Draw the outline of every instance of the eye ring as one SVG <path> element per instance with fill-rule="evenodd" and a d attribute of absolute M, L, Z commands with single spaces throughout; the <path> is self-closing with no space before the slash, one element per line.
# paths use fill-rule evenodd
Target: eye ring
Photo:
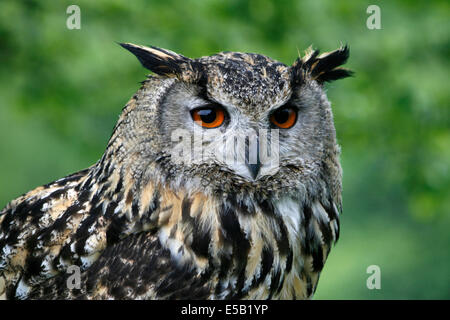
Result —
<path fill-rule="evenodd" d="M 216 128 L 220 126 L 224 123 L 225 117 L 225 112 L 222 107 L 218 106 L 210 105 L 212 106 L 205 106 L 197 108 L 191 111 L 191 116 L 195 123 L 196 123 L 202 127 L 207 128 Z"/>
<path fill-rule="evenodd" d="M 284 129 L 288 129 L 294 126 L 296 122 L 297 118 L 297 109 L 293 107 L 289 106 L 285 106 L 278 109 L 270 115 L 270 119 L 271 123 L 280 128 Z"/>

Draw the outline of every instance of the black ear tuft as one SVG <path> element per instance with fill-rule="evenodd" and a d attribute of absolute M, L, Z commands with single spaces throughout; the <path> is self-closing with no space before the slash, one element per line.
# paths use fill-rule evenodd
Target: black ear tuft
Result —
<path fill-rule="evenodd" d="M 349 49 L 347 45 L 334 51 L 325 53 L 319 55 L 319 51 L 308 48 L 305 57 L 296 60 L 293 66 L 293 78 L 296 83 L 303 81 L 304 77 L 307 75 L 320 83 L 332 81 L 352 76 L 353 72 L 347 69 L 339 67 L 344 64 L 345 64 L 349 56 Z"/>
<path fill-rule="evenodd" d="M 348 77 L 352 76 L 354 73 L 353 71 L 343 68 L 336 68 L 332 70 L 322 74 L 317 78 L 319 82 L 329 82 Z"/>
<path fill-rule="evenodd" d="M 135 55 L 144 67 L 159 75 L 172 76 L 181 76 L 184 70 L 189 63 L 190 59 L 171 51 L 151 46 L 151 47 L 142 46 L 129 43 L 119 43 L 122 47 L 128 50 Z"/>

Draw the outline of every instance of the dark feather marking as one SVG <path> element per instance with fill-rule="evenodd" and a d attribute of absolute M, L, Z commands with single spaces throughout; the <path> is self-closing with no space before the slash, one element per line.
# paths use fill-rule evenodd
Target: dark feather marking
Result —
<path fill-rule="evenodd" d="M 256 211 L 254 206 L 252 202 L 250 201 L 247 202 L 243 199 L 238 199 L 236 195 L 228 195 L 225 201 L 232 209 L 233 210 L 239 214 L 252 216 L 256 214 Z"/>
<path fill-rule="evenodd" d="M 118 203 L 113 201 L 108 204 L 104 214 L 105 218 L 109 219 L 110 218 L 114 215 L 114 212 L 116 208 L 118 205 Z"/>
<path fill-rule="evenodd" d="M 96 204 L 94 203 L 92 204 L 96 206 L 90 212 L 87 218 L 82 221 L 75 234 L 73 238 L 76 242 L 75 247 L 75 252 L 80 256 L 87 254 L 85 250 L 86 239 L 87 240 L 91 234 L 89 231 L 90 228 L 96 224 L 99 218 L 102 214 L 102 205 L 99 203 Z"/>
<path fill-rule="evenodd" d="M 132 216 L 134 217 L 138 217 L 139 215 L 139 202 L 136 200 L 134 200 L 132 206 Z"/>
<path fill-rule="evenodd" d="M 322 270 L 324 265 L 323 255 L 323 251 L 322 246 L 317 246 L 313 252 L 312 251 L 313 265 L 313 270 L 317 272 Z"/>
<path fill-rule="evenodd" d="M 275 210 L 272 203 L 269 200 L 265 199 L 258 199 L 258 204 L 264 214 L 269 216 L 273 216 Z"/>
<path fill-rule="evenodd" d="M 302 249 L 305 255 L 310 255 L 312 251 L 311 244 L 311 236 L 309 233 L 308 229 L 311 222 L 311 218 L 313 214 L 310 206 L 305 204 L 303 207 L 303 210 L 305 218 L 302 222 L 302 225 L 306 233 L 304 237 L 301 237 L 301 243 Z"/>
<path fill-rule="evenodd" d="M 288 273 L 291 271 L 293 262 L 293 253 L 291 248 L 289 251 L 289 253 L 286 259 L 286 268 L 285 272 Z"/>
<path fill-rule="evenodd" d="M 8 237 L 1 241 L 0 242 L 0 248 L 1 249 L 3 248 L 5 244 L 10 245 L 14 245 L 17 241 L 18 236 L 20 233 L 20 229 L 16 228 L 11 228 L 8 232 Z M 2 251 L 0 250 L 0 252 Z"/>
<path fill-rule="evenodd" d="M 278 268 L 274 274 L 272 274 L 272 278 L 270 282 L 269 299 L 268 297 L 269 300 L 272 299 L 272 298 L 275 293 L 280 291 L 283 285 L 284 279 L 284 275 L 283 278 L 280 282 L 281 274 L 281 270 L 279 269 Z"/>
<path fill-rule="evenodd" d="M 119 194 L 121 192 L 123 185 L 123 179 L 121 175 L 120 176 L 119 180 L 114 191 L 114 194 Z"/>
<path fill-rule="evenodd" d="M 83 208 L 79 203 L 75 203 L 75 204 L 71 206 L 66 210 L 62 216 L 55 221 L 53 225 L 52 225 L 48 228 L 42 230 L 40 233 L 51 232 L 51 230 L 56 230 L 54 231 L 60 232 L 64 231 L 67 226 L 67 222 L 73 217 L 73 215 Z"/>
<path fill-rule="evenodd" d="M 223 234 L 225 239 L 230 243 L 237 242 L 241 240 L 249 242 L 248 241 L 245 236 L 240 227 L 239 221 L 233 208 L 229 207 L 227 203 L 222 203 L 222 206 L 219 211 L 219 215 L 221 223 Z"/>
<path fill-rule="evenodd" d="M 258 204 L 262 211 L 265 215 L 273 217 L 278 226 L 279 231 L 275 235 L 278 247 L 281 255 L 287 255 L 290 249 L 290 246 L 288 238 L 288 233 L 287 228 L 280 215 L 274 210 L 276 210 L 271 201 L 266 199 L 258 200 Z"/>
<path fill-rule="evenodd" d="M 335 242 L 337 242 L 339 238 L 340 226 L 339 214 L 336 210 L 336 207 L 332 204 L 334 203 L 332 199 L 330 197 L 329 201 L 330 202 L 326 204 L 322 204 L 324 208 L 327 213 L 330 220 L 330 222 L 331 224 L 333 220 L 335 220 L 337 224 L 337 230 L 335 230 L 335 238 L 336 236 Z M 330 231 L 331 233 L 331 228 Z"/>
<path fill-rule="evenodd" d="M 336 240 L 335 241 L 336 243 L 339 239 L 340 233 L 340 220 L 338 219 L 336 219 L 337 229 L 335 233 Z"/>
<path fill-rule="evenodd" d="M 259 277 L 252 285 L 253 288 L 259 286 L 265 279 L 270 270 L 272 269 L 274 258 L 272 250 L 269 248 L 264 247 L 262 254 L 261 270 L 260 273 Z"/>
<path fill-rule="evenodd" d="M 160 194 L 158 190 L 156 190 L 153 194 L 152 199 L 146 211 L 142 216 L 140 222 L 141 225 L 148 224 L 152 224 L 153 215 L 160 207 Z"/>
<path fill-rule="evenodd" d="M 204 257 L 208 257 L 209 255 L 209 247 L 211 239 L 211 235 L 208 231 L 201 227 L 200 223 L 198 219 L 193 219 L 191 223 L 192 223 L 192 232 L 193 240 L 191 246 L 192 250 L 198 255 Z"/>
<path fill-rule="evenodd" d="M 192 202 L 189 198 L 185 197 L 182 202 L 182 220 L 188 223 L 192 221 L 193 219 L 190 215 L 190 211 L 192 203 Z"/>
<path fill-rule="evenodd" d="M 229 271 L 231 267 L 231 258 L 228 254 L 224 254 L 220 257 L 219 274 L 218 272 L 219 283 L 216 288 L 215 291 L 216 294 L 219 294 L 225 290 L 226 288 L 224 285 L 224 280 L 228 274 Z"/>
<path fill-rule="evenodd" d="M 125 215 L 121 215 L 123 216 L 113 218 L 111 222 L 106 231 L 107 243 L 109 245 L 113 244 L 119 241 L 121 235 L 124 230 L 124 226 L 127 226 L 127 219 Z"/>
<path fill-rule="evenodd" d="M 332 220 L 337 219 L 338 217 L 338 213 L 334 210 L 333 201 L 331 198 L 328 201 L 328 203 L 322 203 L 322 205 L 325 210 L 327 214 L 329 219 Z"/>
<path fill-rule="evenodd" d="M 285 277 L 286 273 L 283 273 L 281 280 L 279 282 L 278 289 L 277 287 L 276 294 L 279 294 L 283 288 L 284 280 L 285 282 Z"/>
<path fill-rule="evenodd" d="M 233 296 L 236 300 L 240 294 L 245 282 L 245 269 L 247 264 L 250 247 L 250 243 L 241 229 L 236 213 L 225 201 L 220 210 L 219 215 L 225 240 L 231 243 L 233 247 L 233 253 L 236 265 L 235 268 L 235 272 L 238 276 L 236 287 L 236 291 Z"/>
<path fill-rule="evenodd" d="M 93 185 L 91 185 L 93 181 L 92 175 L 89 175 L 87 179 L 83 184 L 82 182 L 82 187 L 84 190 L 88 189 Z"/>
<path fill-rule="evenodd" d="M 14 217 L 12 212 L 11 211 L 7 211 L 3 220 L 1 224 L 1 227 L 4 232 L 6 232 L 10 227 L 11 222 L 13 221 L 13 217 Z"/>
<path fill-rule="evenodd" d="M 102 184 L 101 189 L 98 189 L 100 190 L 95 193 L 104 197 L 109 196 L 111 192 L 107 192 L 107 191 L 110 187 L 111 186 L 111 182 L 107 181 L 106 182 Z"/>
<path fill-rule="evenodd" d="M 324 243 L 328 245 L 331 245 L 332 243 L 332 232 L 329 223 L 319 220 L 318 222 L 319 228 L 322 234 Z"/>
<path fill-rule="evenodd" d="M 276 217 L 276 221 L 278 224 L 280 233 L 276 235 L 276 238 L 279 251 L 282 256 L 286 256 L 290 251 L 290 246 L 288 238 L 288 232 L 286 226 L 283 221 L 279 215 L 277 215 Z"/>
<path fill-rule="evenodd" d="M 201 99 L 202 98 L 207 101 L 209 100 L 207 92 L 207 85 L 208 81 L 207 72 L 205 72 L 203 64 L 199 63 L 198 61 L 192 60 L 190 62 L 192 69 L 196 71 L 198 75 L 198 78 L 196 83 L 200 89 L 198 95 Z"/>
<path fill-rule="evenodd" d="M 153 197 L 148 210 L 148 217 L 150 217 L 152 213 L 156 211 L 160 206 L 160 192 L 157 190 L 156 190 L 153 195 Z"/>
<path fill-rule="evenodd" d="M 313 286 L 311 278 L 307 275 L 305 275 L 306 279 L 306 284 L 307 294 L 308 298 L 313 292 Z"/>
<path fill-rule="evenodd" d="M 62 260 L 71 261 L 72 259 L 72 253 L 70 247 L 70 243 L 65 245 L 64 246 L 61 250 L 59 255 L 58 256 L 58 261 L 60 257 Z"/>
<path fill-rule="evenodd" d="M 91 190 L 90 192 L 89 188 L 83 188 L 79 195 L 78 199 L 75 204 L 81 204 L 81 205 L 87 202 L 88 202 L 89 199 L 91 195 Z"/>
<path fill-rule="evenodd" d="M 31 254 L 27 256 L 25 264 L 25 269 L 23 274 L 24 280 L 28 281 L 31 277 L 39 275 L 43 270 L 43 268 L 41 264 L 43 260 L 43 257 L 39 256 L 35 256 Z"/>
<path fill-rule="evenodd" d="M 17 291 L 18 286 L 20 282 L 23 277 L 24 276 L 20 276 L 17 281 L 14 285 L 12 289 L 13 290 L 8 290 L 8 287 L 6 291 L 6 296 L 8 300 L 15 300 L 17 299 L 15 295 Z"/>

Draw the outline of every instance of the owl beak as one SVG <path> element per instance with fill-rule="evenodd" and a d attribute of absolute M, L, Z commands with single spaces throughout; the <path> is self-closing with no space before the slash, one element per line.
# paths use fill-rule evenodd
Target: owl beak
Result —
<path fill-rule="evenodd" d="M 248 143 L 248 139 L 246 144 L 247 148 L 247 152 L 246 163 L 245 163 L 253 180 L 256 180 L 261 168 L 261 165 L 259 153 L 259 136 L 257 135 L 253 137 L 257 138 L 252 140 L 253 143 Z"/>
<path fill-rule="evenodd" d="M 255 179 L 256 181 L 256 177 L 257 177 L 261 167 L 261 163 L 259 162 L 255 164 L 247 164 L 247 166 L 249 170 L 250 174 L 254 181 Z"/>

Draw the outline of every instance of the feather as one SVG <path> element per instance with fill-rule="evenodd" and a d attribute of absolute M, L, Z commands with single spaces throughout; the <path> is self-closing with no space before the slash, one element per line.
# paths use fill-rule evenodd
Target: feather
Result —
<path fill-rule="evenodd" d="M 336 50 L 319 55 L 319 50 L 314 50 L 310 47 L 307 49 L 303 58 L 298 58 L 294 63 L 292 67 L 292 71 L 294 83 L 297 84 L 301 83 L 307 75 L 320 83 L 333 81 L 354 75 L 352 71 L 341 67 L 339 67 L 347 62 L 349 55 L 349 47 L 346 45 Z"/>

